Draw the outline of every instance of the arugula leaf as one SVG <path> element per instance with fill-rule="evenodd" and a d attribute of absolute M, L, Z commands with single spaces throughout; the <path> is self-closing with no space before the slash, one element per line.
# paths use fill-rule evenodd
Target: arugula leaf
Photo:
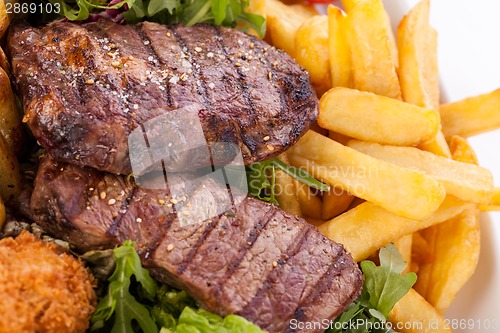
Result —
<path fill-rule="evenodd" d="M 406 294 L 416 281 L 417 277 L 415 273 L 409 273 L 403 276 L 401 274 L 407 265 L 393 244 L 389 244 L 379 251 L 380 265 L 378 268 L 372 261 L 362 261 L 361 266 L 364 276 L 363 291 L 356 301 L 351 304 L 335 321 L 332 328 L 326 332 L 331 333 L 383 333 L 394 332 L 389 325 L 384 325 L 388 318 L 389 313 L 397 302 Z"/>
<path fill-rule="evenodd" d="M 274 189 L 275 185 L 275 177 L 276 169 L 281 170 L 298 181 L 303 183 L 312 188 L 322 191 L 328 191 L 330 186 L 317 180 L 306 171 L 286 164 L 278 158 L 274 158 L 260 162 L 252 163 L 246 167 L 249 194 L 262 200 L 278 205 L 275 195 Z"/>
<path fill-rule="evenodd" d="M 218 25 L 222 24 L 226 17 L 226 9 L 228 5 L 228 0 L 211 0 L 212 2 L 211 8 L 214 19 L 214 24 Z"/>
<path fill-rule="evenodd" d="M 150 276 L 148 271 L 142 267 L 140 259 L 134 248 L 135 244 L 127 240 L 124 244 L 113 251 L 116 264 L 115 270 L 109 280 L 110 282 L 107 295 L 101 299 L 91 320 L 93 330 L 104 327 L 106 323 L 112 319 L 113 325 L 111 331 L 113 333 L 135 333 L 131 322 L 135 321 L 144 333 L 157 333 L 158 329 L 155 322 L 151 316 L 148 308 L 144 305 L 138 302 L 136 298 L 131 294 L 131 279 L 134 275 L 137 284 L 143 288 L 137 291 L 147 299 L 153 300 L 156 293 L 157 287 L 156 283 Z"/>
<path fill-rule="evenodd" d="M 381 312 L 383 316 L 387 318 L 388 314 L 398 300 L 402 298 L 416 282 L 417 278 L 416 274 L 412 272 L 405 275 L 401 276 L 402 271 L 406 268 L 406 263 L 400 255 L 397 249 L 392 243 L 379 251 L 380 267 L 376 267 L 374 263 L 370 261 L 362 261 L 361 268 L 365 276 L 364 288 L 363 293 L 365 293 L 364 297 L 368 299 L 371 306 Z"/>
<path fill-rule="evenodd" d="M 260 37 L 264 37 L 266 29 L 265 18 L 245 11 L 249 5 L 249 0 L 124 0 L 120 1 L 114 0 L 42 0 L 60 4 L 62 10 L 58 15 L 72 21 L 84 21 L 97 19 L 95 14 L 102 14 L 111 19 L 122 14 L 127 23 L 136 23 L 145 20 L 166 24 L 180 23 L 189 26 L 199 23 L 209 23 L 231 27 L 235 27 L 238 22 L 244 23 L 258 33 Z M 51 15 L 44 18 L 50 19 Z"/>

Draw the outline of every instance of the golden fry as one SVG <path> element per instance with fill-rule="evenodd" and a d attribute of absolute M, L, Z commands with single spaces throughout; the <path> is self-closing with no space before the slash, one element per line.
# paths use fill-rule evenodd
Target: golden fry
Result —
<path fill-rule="evenodd" d="M 389 320 L 395 328 L 398 327 L 398 331 L 402 333 L 451 333 L 452 331 L 449 327 L 449 323 L 446 323 L 442 315 L 414 290 L 410 288 L 410 291 L 397 303 L 389 314 Z"/>
<path fill-rule="evenodd" d="M 466 139 L 459 136 L 453 136 L 450 140 L 450 148 L 453 159 L 457 161 L 478 165 L 478 160 L 476 155 L 473 149 L 470 145 Z"/>
<path fill-rule="evenodd" d="M 365 259 L 377 250 L 389 243 L 394 242 L 406 235 L 429 227 L 436 224 L 441 223 L 456 215 L 460 214 L 465 208 L 469 204 L 465 204 L 461 201 L 452 197 L 447 197 L 437 211 L 428 218 L 423 220 L 414 220 L 405 218 L 394 214 L 374 204 L 367 202 L 363 203 L 339 216 L 321 225 L 319 229 L 325 236 L 344 245 L 352 255 L 355 261 L 360 261 Z"/>
<path fill-rule="evenodd" d="M 439 207 L 445 196 L 444 188 L 433 178 L 422 173 L 405 168 L 374 158 L 342 145 L 313 131 L 309 131 L 288 151 L 288 158 L 293 165 L 305 168 L 315 177 L 333 186 L 337 186 L 360 198 L 370 201 L 394 213 L 408 218 L 419 219 L 427 218 Z M 400 200 L 403 195 L 406 200 Z M 414 202 L 420 202 L 416 206 Z"/>
<path fill-rule="evenodd" d="M 490 202 L 494 186 L 492 174 L 489 170 L 478 166 L 452 160 L 427 152 L 411 147 L 407 147 L 385 146 L 374 143 L 370 143 L 353 140 L 349 142 L 348 146 L 368 155 L 402 167 L 420 171 L 438 180 L 445 188 L 447 193 L 455 196 L 463 200 L 481 204 L 486 204 Z"/>
<path fill-rule="evenodd" d="M 341 0 L 342 5 L 347 13 L 349 13 L 358 3 L 362 1 L 363 0 Z"/>
<path fill-rule="evenodd" d="M 295 181 L 297 189 L 297 195 L 300 205 L 300 209 L 303 215 L 304 216 L 309 217 L 315 219 L 321 219 L 321 205 L 322 207 L 321 199 L 314 195 L 308 186 L 302 183 Z"/>
<path fill-rule="evenodd" d="M 296 184 L 293 178 L 281 170 L 277 169 L 275 173 L 275 194 L 280 208 L 289 213 L 298 216 L 302 216 L 302 214 L 299 201 L 297 197 L 297 191 Z M 285 152 L 279 158 L 288 165 L 288 160 Z"/>
<path fill-rule="evenodd" d="M 372 92 L 380 95 L 397 99 L 401 99 L 401 90 L 398 77 L 396 71 L 397 57 L 395 51 L 392 32 L 390 26 L 390 22 L 381 0 L 365 0 L 358 3 L 348 14 L 346 22 L 347 38 L 350 43 L 351 56 L 354 88 L 364 91 Z"/>
<path fill-rule="evenodd" d="M 402 145 L 416 145 L 434 137 L 439 129 L 439 114 L 436 110 L 427 109 L 375 94 L 352 89 L 337 87 L 330 90 L 320 98 L 320 113 L 317 121 L 320 126 L 329 130 L 358 139 L 385 144 Z"/>
<path fill-rule="evenodd" d="M 332 187 L 329 192 L 325 192 L 323 196 L 322 207 L 322 217 L 324 220 L 328 220 L 341 214 L 345 212 L 353 201 L 355 197 L 350 194 L 346 191 L 339 188 Z"/>
<path fill-rule="evenodd" d="M 490 93 L 468 98 L 460 101 L 443 105 L 439 109 L 441 116 L 443 131 L 445 137 L 449 138 L 454 135 L 458 135 L 463 137 L 467 137 L 496 129 L 500 127 L 500 88 Z"/>
<path fill-rule="evenodd" d="M 451 158 L 451 154 L 450 149 L 443 134 L 441 129 L 439 129 L 439 130 L 434 138 L 427 142 L 424 142 L 418 146 L 418 148 L 435 154 L 442 157 Z"/>
<path fill-rule="evenodd" d="M 474 205 L 468 207 L 459 215 L 445 222 L 435 226 L 429 230 L 432 241 L 429 242 L 432 251 L 433 259 L 429 266 L 429 278 L 426 285 L 421 287 L 422 283 L 415 284 L 415 289 L 434 306 L 439 312 L 444 313 L 452 302 L 458 292 L 470 278 L 474 272 L 479 258 L 480 242 L 480 235 L 478 213 L 477 207 Z M 422 232 L 424 238 L 428 239 L 427 229 Z"/>
<path fill-rule="evenodd" d="M 398 72 L 404 101 L 420 106 L 437 110 L 439 103 L 439 82 L 437 62 L 437 33 L 429 24 L 429 0 L 423 0 L 406 15 L 401 22 L 398 28 L 399 66 Z"/>
<path fill-rule="evenodd" d="M 500 188 L 495 188 L 493 192 L 493 195 L 489 204 L 485 206 L 481 206 L 480 209 L 483 211 L 500 211 Z"/>
<path fill-rule="evenodd" d="M 273 45 L 278 48 L 283 50 L 293 57 L 295 53 L 295 36 L 297 31 L 300 27 L 311 16 L 311 11 L 302 7 L 310 8 L 309 6 L 303 5 L 291 6 L 285 4 L 278 0 L 266 0 L 265 7 L 267 31 Z"/>
<path fill-rule="evenodd" d="M 328 20 L 329 34 L 328 38 L 329 42 L 329 50 L 331 82 L 331 87 L 352 87 L 352 76 L 350 52 L 345 27 L 346 16 L 339 8 L 329 4 L 328 9 Z"/>
<path fill-rule="evenodd" d="M 302 24 L 295 36 L 295 59 L 297 63 L 306 69 L 309 73 L 311 77 L 311 81 L 319 97 L 331 87 L 328 38 L 328 17 L 324 15 L 319 15 L 310 18 Z"/>
<path fill-rule="evenodd" d="M 397 248 L 402 257 L 407 264 L 407 266 L 403 272 L 403 274 L 409 273 L 412 261 L 412 250 L 413 234 L 408 234 L 404 236 L 403 236 L 394 242 L 394 244 Z"/>

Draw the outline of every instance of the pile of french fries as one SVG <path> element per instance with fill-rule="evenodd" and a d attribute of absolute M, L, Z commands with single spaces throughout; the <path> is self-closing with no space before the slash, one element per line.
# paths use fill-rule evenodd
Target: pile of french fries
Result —
<path fill-rule="evenodd" d="M 304 168 L 317 178 L 331 186 L 330 192 L 319 195 L 283 175 L 278 176 L 279 182 L 296 188 L 296 193 L 279 193 L 278 200 L 284 209 L 303 216 L 329 238 L 343 244 L 357 262 L 369 258 L 390 242 L 395 243 L 409 265 L 407 269 L 418 273 L 417 285 L 395 306 L 389 317 L 392 322 L 422 322 L 422 328 L 404 328 L 402 332 L 450 332 L 442 316 L 458 292 L 473 274 L 479 258 L 479 210 L 499 210 L 500 190 L 495 189 L 491 173 L 478 165 L 475 153 L 467 141 L 467 137 L 500 127 L 500 90 L 487 94 L 444 105 L 439 104 L 439 78 L 437 66 L 437 33 L 429 24 L 429 0 L 423 0 L 408 13 L 400 23 L 394 37 L 382 0 L 341 0 L 343 9 L 329 4 L 327 15 L 322 15 L 306 4 L 287 5 L 277 0 L 257 0 L 266 15 L 268 27 L 267 40 L 288 53 L 311 74 L 311 80 L 320 98 L 320 114 L 316 125 L 282 157 L 296 167 Z M 439 328 L 433 327 L 428 323 L 439 323 Z"/>

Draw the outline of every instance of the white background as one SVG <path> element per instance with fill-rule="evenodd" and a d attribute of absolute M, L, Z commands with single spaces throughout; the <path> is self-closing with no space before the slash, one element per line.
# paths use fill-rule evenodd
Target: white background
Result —
<path fill-rule="evenodd" d="M 495 0 L 431 0 L 431 23 L 439 35 L 439 63 L 443 99 L 451 102 L 467 97 L 489 92 L 500 88 L 500 0 Z M 481 229 L 482 245 L 480 259 L 477 271 L 471 280 L 459 294 L 456 300 L 447 313 L 447 318 L 465 319 L 496 320 L 500 323 L 500 212 L 481 214 Z M 490 169 L 494 174 L 496 186 L 500 186 L 500 129 L 494 132 L 472 137 L 470 141 L 476 150 L 481 165 Z M 399 21 L 402 14 L 419 1 L 409 0 L 384 0 L 391 17 Z M 500 327 L 493 329 L 455 330 L 455 332 L 500 332 Z"/>

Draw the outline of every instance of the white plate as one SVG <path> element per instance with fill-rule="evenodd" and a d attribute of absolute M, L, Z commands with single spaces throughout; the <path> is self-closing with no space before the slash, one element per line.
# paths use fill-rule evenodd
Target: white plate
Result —
<path fill-rule="evenodd" d="M 439 33 L 439 62 L 443 101 L 451 102 L 500 88 L 500 44 L 497 39 L 500 32 L 500 0 L 475 0 L 473 7 L 471 2 L 466 0 L 432 0 L 431 5 L 431 24 Z M 463 329 L 457 328 L 454 332 L 500 332 L 500 312 L 497 305 L 500 299 L 500 213 L 481 214 L 481 253 L 477 270 L 472 278 L 463 289 L 446 314 L 448 319 L 458 319 L 458 324 L 465 323 L 472 326 Z M 493 172 L 498 187 L 500 183 L 500 129 L 491 133 L 480 135 L 469 139 L 476 151 L 481 165 L 488 168 Z M 419 1 L 413 0 L 383 0 L 395 28 L 406 12 Z M 496 327 L 487 328 L 488 324 L 492 327 L 496 320 Z"/>

